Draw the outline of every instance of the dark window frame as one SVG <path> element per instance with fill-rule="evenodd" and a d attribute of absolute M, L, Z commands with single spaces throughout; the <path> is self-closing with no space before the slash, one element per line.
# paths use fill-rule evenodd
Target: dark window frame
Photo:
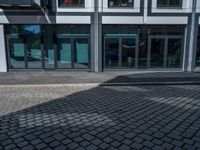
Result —
<path fill-rule="evenodd" d="M 174 0 L 167 0 L 167 4 L 165 5 L 159 4 L 159 1 L 163 1 L 161 0 L 157 0 L 157 8 L 161 8 L 164 9 L 162 8 L 170 9 L 168 8 L 173 9 L 171 8 L 178 9 L 176 8 L 181 9 L 183 6 L 183 0 L 178 0 L 180 1 L 179 4 L 180 5 L 171 5 L 170 2 Z"/>
<path fill-rule="evenodd" d="M 122 6 L 122 0 L 119 0 L 119 6 L 114 6 L 116 5 L 112 6 L 110 4 L 111 1 L 116 1 L 114 0 L 109 0 L 107 1 L 108 3 L 108 8 L 134 8 L 134 0 L 132 0 L 132 5 L 130 6 Z"/>

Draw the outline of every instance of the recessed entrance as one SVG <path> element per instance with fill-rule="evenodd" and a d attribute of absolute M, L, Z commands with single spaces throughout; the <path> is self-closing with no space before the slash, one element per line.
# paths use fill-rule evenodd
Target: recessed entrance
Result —
<path fill-rule="evenodd" d="M 138 38 L 135 36 L 114 36 L 108 36 L 105 38 L 104 55 L 104 60 L 105 68 L 111 68 L 115 69 L 120 68 L 137 68 L 138 52 Z"/>
<path fill-rule="evenodd" d="M 182 60 L 183 50 L 182 52 L 183 47 L 182 42 L 183 44 L 183 40 L 182 36 L 178 36 L 160 35 L 161 36 L 157 35 L 155 36 L 151 36 L 149 37 L 148 46 L 148 53 L 147 64 L 148 68 L 180 68 L 182 65 Z"/>
<path fill-rule="evenodd" d="M 88 70 L 90 67 L 90 33 L 89 26 L 83 25 L 81 29 L 79 26 L 74 25 L 64 26 L 64 28 L 57 26 L 53 26 L 47 25 L 49 26 L 35 25 L 13 25 L 9 26 L 6 26 L 5 30 L 6 30 L 7 49 L 8 55 L 8 65 L 10 70 L 17 69 L 38 69 L 45 70 L 68 69 L 84 69 Z"/>
<path fill-rule="evenodd" d="M 27 68 L 34 69 L 41 69 L 42 67 L 42 56 L 41 43 L 41 39 L 38 37 L 30 37 L 26 39 L 25 38 L 21 38 L 17 36 L 7 36 L 7 44 L 9 49 L 10 63 L 10 68 L 21 69 L 29 69 Z"/>
<path fill-rule="evenodd" d="M 89 64 L 89 37 L 74 37 L 62 36 L 58 36 L 57 39 L 57 48 L 56 55 L 57 61 L 56 68 L 63 69 L 81 69 L 88 68 Z"/>

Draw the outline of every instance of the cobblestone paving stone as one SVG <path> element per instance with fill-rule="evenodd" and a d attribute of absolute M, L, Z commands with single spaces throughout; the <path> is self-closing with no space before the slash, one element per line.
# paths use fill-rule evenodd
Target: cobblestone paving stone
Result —
<path fill-rule="evenodd" d="M 51 86 L 36 86 L 32 87 L 24 86 L 17 87 L 13 86 L 0 88 L 0 150 L 118 150 L 151 149 L 155 150 L 170 149 L 183 149 L 187 150 L 200 149 L 200 86 L 196 85 L 164 85 L 154 86 L 119 86 L 83 87 Z"/>

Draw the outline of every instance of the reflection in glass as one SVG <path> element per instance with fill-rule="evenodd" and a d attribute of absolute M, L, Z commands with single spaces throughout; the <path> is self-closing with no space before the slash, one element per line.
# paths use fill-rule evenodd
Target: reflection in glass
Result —
<path fill-rule="evenodd" d="M 180 66 L 181 64 L 180 65 L 181 57 L 181 48 L 182 40 L 180 39 L 168 39 L 168 48 L 167 63 L 167 67 L 171 67 L 178 68 L 182 66 Z"/>
<path fill-rule="evenodd" d="M 74 67 L 77 68 L 88 68 L 89 62 L 88 62 L 89 60 L 89 56 L 88 58 L 89 52 L 88 52 L 89 50 L 88 39 L 87 39 L 81 38 L 83 39 L 74 39 L 74 44 L 75 50 L 74 48 L 75 57 L 74 55 L 75 60 L 74 61 Z"/>
<path fill-rule="evenodd" d="M 84 7 L 84 2 L 86 1 L 82 0 L 59 0 L 59 7 Z"/>
<path fill-rule="evenodd" d="M 41 46 L 41 41 L 40 37 L 38 38 L 28 38 L 27 41 L 27 58 L 28 68 L 32 69 L 33 68 L 42 68 L 42 61 Z"/>
<path fill-rule="evenodd" d="M 54 43 L 53 28 L 50 26 L 46 26 L 44 34 L 44 39 L 45 37 L 44 44 L 45 48 L 44 49 L 44 56 L 45 64 L 45 68 L 55 68 L 55 56 Z"/>
<path fill-rule="evenodd" d="M 21 34 L 26 35 L 30 35 L 28 36 L 33 35 L 40 35 L 41 33 L 41 26 L 39 25 L 24 25 L 20 26 L 21 30 Z"/>
<path fill-rule="evenodd" d="M 108 7 L 133 7 L 134 5 L 134 0 L 108 0 Z"/>
<path fill-rule="evenodd" d="M 172 25 L 174 26 L 154 26 L 150 27 L 150 34 L 153 35 L 183 35 L 184 33 L 184 32 L 185 27 L 184 26 L 180 26 L 176 25 L 178 26 Z"/>
<path fill-rule="evenodd" d="M 66 38 L 59 38 L 58 40 L 57 47 L 58 45 L 57 54 L 57 67 L 60 68 L 72 68 L 72 47 L 71 40 Z"/>
<path fill-rule="evenodd" d="M 165 39 L 153 38 L 151 41 L 151 59 L 150 63 L 152 68 L 157 67 L 163 67 L 164 63 L 164 55 L 165 43 Z"/>
<path fill-rule="evenodd" d="M 140 34 L 139 37 L 139 53 L 138 64 L 138 68 L 145 69 L 147 68 L 147 49 L 148 45 L 147 47 L 148 43 L 148 28 L 144 27 L 140 27 L 139 34 Z"/>
<path fill-rule="evenodd" d="M 105 66 L 106 68 L 117 67 L 119 66 L 119 39 L 117 38 L 106 38 L 105 43 Z"/>
<path fill-rule="evenodd" d="M 24 69 L 25 67 L 25 48 L 24 41 L 22 39 L 16 38 L 12 38 L 10 39 L 9 40 L 10 57 L 10 68 L 15 69 Z"/>
<path fill-rule="evenodd" d="M 157 0 L 157 7 L 182 7 L 182 0 Z"/>
<path fill-rule="evenodd" d="M 126 67 L 131 68 L 135 67 L 135 57 L 136 45 L 137 47 L 136 43 L 136 39 L 132 38 L 128 38 L 130 39 L 122 39 L 122 67 Z"/>

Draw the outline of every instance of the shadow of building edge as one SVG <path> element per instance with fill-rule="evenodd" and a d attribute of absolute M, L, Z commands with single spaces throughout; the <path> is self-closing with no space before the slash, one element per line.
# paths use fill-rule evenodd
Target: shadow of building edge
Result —
<path fill-rule="evenodd" d="M 181 113 L 192 111 L 192 113 L 190 112 L 188 117 L 196 112 L 200 116 L 199 110 L 186 110 L 169 104 L 161 103 L 155 101 L 149 100 L 149 95 L 155 95 L 157 88 L 149 86 L 144 87 L 136 86 L 137 87 L 145 89 L 145 91 L 137 91 L 129 89 L 122 90 L 125 87 L 121 87 L 122 91 L 118 90 L 115 90 L 115 87 L 108 88 L 103 85 L 99 86 L 88 90 L 75 93 L 66 97 L 57 99 L 41 104 L 20 110 L 16 112 L 12 112 L 6 115 L 0 117 L 0 149 L 4 150 L 7 145 L 2 142 L 9 141 L 18 147 L 20 147 L 17 139 L 21 137 L 35 150 L 39 148 L 31 142 L 39 139 L 47 145 L 45 138 L 51 137 L 59 142 L 67 148 L 70 149 L 69 144 L 62 143 L 66 138 L 72 141 L 80 136 L 84 140 L 88 139 L 86 135 L 95 136 L 103 142 L 103 138 L 108 137 L 117 141 L 116 137 L 123 137 L 123 139 L 129 139 L 120 134 L 120 132 L 125 132 L 139 135 L 144 133 L 146 127 L 145 123 L 141 125 L 145 129 L 138 133 L 134 132 L 138 129 L 139 122 L 144 122 L 151 119 L 147 118 L 152 115 L 152 119 L 159 117 L 164 119 L 171 115 L 181 115 Z M 168 110 L 175 109 L 174 113 L 165 114 L 161 108 Z M 171 87 L 171 92 L 167 91 L 168 94 L 172 94 L 179 87 Z M 199 91 L 188 90 L 186 91 L 199 95 Z M 166 92 L 164 89 L 158 92 L 166 96 Z M 105 131 L 108 135 L 104 136 L 98 136 Z M 151 110 L 159 106 L 159 110 L 152 112 Z M 181 91 L 184 93 L 186 89 L 178 89 L 179 93 Z M 116 78 L 106 83 L 111 83 L 118 79 Z M 77 134 L 77 137 L 73 137 L 72 134 Z M 140 119 L 136 117 L 141 115 Z M 58 136 L 63 135 L 63 138 Z M 75 143 L 80 146 L 78 142 Z M 161 118 L 157 123 L 162 120 Z M 37 123 L 33 121 L 39 121 Z M 160 114 L 158 114 L 160 110 Z"/>

